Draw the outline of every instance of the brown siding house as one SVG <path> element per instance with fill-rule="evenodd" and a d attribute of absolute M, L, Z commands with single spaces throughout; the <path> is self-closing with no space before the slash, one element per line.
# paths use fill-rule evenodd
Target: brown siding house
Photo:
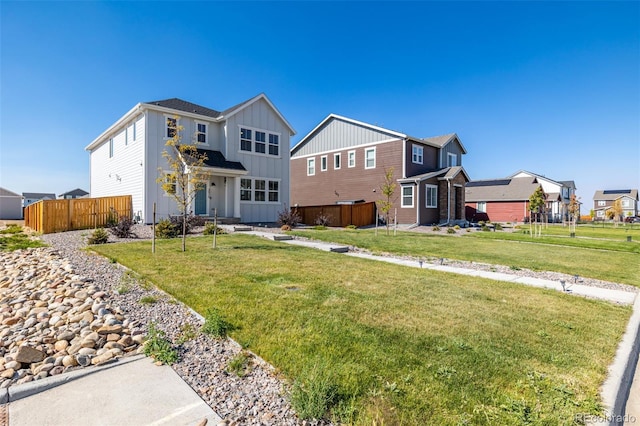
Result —
<path fill-rule="evenodd" d="M 461 157 L 467 152 L 455 134 L 422 139 L 347 118 L 331 114 L 291 149 L 291 206 L 314 206 L 363 201 L 374 202 L 384 198 L 381 191 L 386 170 L 393 168 L 393 177 L 397 185 L 393 198 L 392 218 L 397 211 L 397 223 L 414 224 L 450 223 L 465 220 L 464 185 L 470 180 L 461 165 Z"/>

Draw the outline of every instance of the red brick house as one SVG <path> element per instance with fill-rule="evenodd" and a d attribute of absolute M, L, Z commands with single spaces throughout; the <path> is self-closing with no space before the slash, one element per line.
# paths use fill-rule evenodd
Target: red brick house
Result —
<path fill-rule="evenodd" d="M 436 137 L 419 138 L 333 114 L 332 113 L 291 149 L 291 206 L 325 205 L 361 201 L 369 202 L 384 199 L 381 192 L 386 170 L 393 167 L 393 177 L 397 185 L 393 200 L 392 217 L 397 210 L 398 224 L 415 224 L 453 223 L 465 220 L 465 185 L 470 179 L 461 164 L 466 150 L 455 133 Z"/>
<path fill-rule="evenodd" d="M 502 222 L 523 222 L 529 219 L 529 200 L 531 196 L 538 187 L 542 187 L 537 177 L 531 176 L 523 177 L 472 181 L 467 183 L 465 192 L 467 219 L 473 222 L 481 221 Z M 549 194 L 545 193 L 547 204 L 547 212 L 553 201 L 558 199 L 550 199 Z M 550 197 L 558 197 L 557 194 Z"/>

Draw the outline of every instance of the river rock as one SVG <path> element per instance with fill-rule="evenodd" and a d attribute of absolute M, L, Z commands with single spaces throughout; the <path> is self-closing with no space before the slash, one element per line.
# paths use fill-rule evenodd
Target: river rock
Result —
<path fill-rule="evenodd" d="M 15 356 L 15 359 L 17 362 L 29 364 L 42 361 L 46 355 L 43 351 L 27 346 L 20 346 Z"/>

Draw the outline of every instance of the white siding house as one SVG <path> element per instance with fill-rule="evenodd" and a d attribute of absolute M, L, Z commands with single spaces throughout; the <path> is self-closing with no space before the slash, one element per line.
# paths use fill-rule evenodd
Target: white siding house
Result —
<path fill-rule="evenodd" d="M 207 155 L 205 188 L 199 191 L 189 212 L 203 216 L 212 216 L 216 208 L 219 216 L 249 222 L 275 222 L 277 213 L 289 205 L 289 150 L 290 138 L 296 132 L 264 94 L 260 95 L 221 112 L 175 98 L 138 104 L 112 125 L 85 148 L 90 154 L 90 197 L 132 195 L 133 215 L 146 223 L 152 222 L 152 211 L 154 202 L 158 218 L 179 213 L 175 201 L 164 193 L 157 180 L 161 170 L 168 170 L 167 161 L 162 155 L 173 126 L 182 126 L 181 139 L 186 143 L 193 143 Z"/>
<path fill-rule="evenodd" d="M 538 182 L 547 196 L 547 200 L 549 204 L 550 211 L 548 220 L 554 222 L 559 222 L 569 219 L 568 208 L 571 198 L 576 192 L 575 181 L 556 181 L 541 175 L 522 170 L 508 177 L 509 178 L 531 177 L 536 178 Z"/>

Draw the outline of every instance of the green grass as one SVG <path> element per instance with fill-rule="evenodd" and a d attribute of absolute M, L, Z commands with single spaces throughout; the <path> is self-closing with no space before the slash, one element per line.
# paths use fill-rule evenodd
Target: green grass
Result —
<path fill-rule="evenodd" d="M 21 249 L 43 247 L 47 245 L 40 240 L 34 239 L 24 233 L 22 227 L 17 225 L 9 225 L 8 227 L 0 231 L 0 251 L 12 251 Z"/>
<path fill-rule="evenodd" d="M 275 366 L 301 391 L 296 400 L 312 412 L 326 402 L 333 414 L 356 424 L 454 425 L 459 424 L 571 424 L 576 413 L 600 414 L 598 391 L 631 312 L 630 308 L 507 283 L 410 268 L 277 243 L 246 235 L 220 236 L 217 250 L 212 249 L 208 238 L 190 238 L 186 253 L 180 252 L 180 240 L 156 241 L 156 255 L 152 255 L 150 242 L 94 246 L 94 250 L 119 261 L 202 314 L 216 308 L 232 326 L 231 337 Z"/>
<path fill-rule="evenodd" d="M 328 230 L 322 231 L 300 230 L 290 232 L 297 235 L 325 241 L 357 246 L 378 253 L 389 253 L 427 258 L 448 258 L 525 268 L 538 271 L 552 271 L 633 285 L 640 286 L 640 257 L 637 251 L 640 246 L 638 242 L 602 241 L 604 240 L 554 237 L 533 238 L 522 233 L 490 232 L 473 231 L 469 233 L 461 232 L 459 236 L 439 235 L 409 232 L 398 232 L 396 236 L 386 236 L 381 230 L 376 237 L 373 230 Z"/>

